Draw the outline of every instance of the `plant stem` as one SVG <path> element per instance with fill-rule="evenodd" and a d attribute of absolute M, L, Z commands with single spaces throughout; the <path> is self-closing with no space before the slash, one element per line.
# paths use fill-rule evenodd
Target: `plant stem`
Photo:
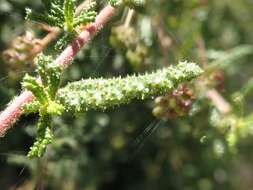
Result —
<path fill-rule="evenodd" d="M 232 109 L 230 104 L 224 99 L 218 91 L 214 89 L 211 89 L 206 92 L 207 99 L 208 97 L 216 107 L 221 113 L 225 115 L 231 112 L 231 108 Z"/>
<path fill-rule="evenodd" d="M 71 44 L 67 46 L 67 48 L 61 53 L 59 57 L 55 60 L 57 64 L 60 64 L 65 66 L 70 64 L 71 62 L 84 44 L 86 44 L 96 33 L 98 31 L 103 27 L 105 23 L 107 23 L 109 19 L 113 16 L 115 12 L 115 8 L 109 5 L 107 5 L 100 13 L 97 17 L 95 22 L 86 27 L 86 29 L 82 32 L 81 32 L 77 38 L 73 40 Z"/>
<path fill-rule="evenodd" d="M 126 19 L 124 23 L 124 27 L 128 28 L 129 27 L 131 22 L 134 15 L 134 10 L 133 9 L 129 9 L 127 15 Z"/>
<path fill-rule="evenodd" d="M 56 27 L 52 27 L 50 32 L 42 39 L 40 40 L 39 44 L 35 45 L 33 49 L 32 50 L 31 56 L 27 59 L 29 60 L 33 60 L 37 55 L 38 54 L 43 51 L 44 48 L 51 42 L 55 39 L 56 39 L 58 35 L 59 35 L 61 31 L 60 29 Z"/>
<path fill-rule="evenodd" d="M 64 66 L 67 67 L 75 57 L 75 56 L 79 51 L 83 45 L 87 43 L 108 21 L 114 14 L 116 10 L 115 9 L 115 8 L 109 5 L 107 5 L 99 14 L 97 17 L 95 22 L 89 26 L 83 31 L 80 34 L 77 38 L 73 40 L 71 44 L 62 52 L 56 60 L 56 63 Z M 23 113 L 23 111 L 22 106 L 27 103 L 31 102 L 34 98 L 33 94 L 31 92 L 27 91 L 23 91 L 19 96 L 14 99 L 0 115 L 0 136 L 3 137 L 8 129 L 14 124 Z"/>
<path fill-rule="evenodd" d="M 8 129 L 12 126 L 11 125 L 15 123 L 16 121 L 23 113 L 22 107 L 24 104 L 32 101 L 34 97 L 32 93 L 28 91 L 24 91 L 21 95 L 15 98 L 0 115 L 0 136 L 3 137 Z"/>
<path fill-rule="evenodd" d="M 215 89 L 206 89 L 206 97 L 211 100 L 211 101 L 220 112 L 225 115 L 231 112 L 232 109 L 231 106 L 227 100 Z M 198 51 L 199 57 L 204 69 L 207 69 L 208 65 L 208 61 L 206 55 L 206 50 L 205 43 L 202 37 L 200 35 L 197 40 Z M 201 88 L 206 88 L 206 86 L 201 82 L 199 83 L 198 84 L 203 87 Z"/>

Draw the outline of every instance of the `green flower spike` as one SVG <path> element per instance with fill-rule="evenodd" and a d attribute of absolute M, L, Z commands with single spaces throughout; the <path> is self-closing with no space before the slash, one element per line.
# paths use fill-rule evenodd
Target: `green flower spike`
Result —
<path fill-rule="evenodd" d="M 178 84 L 183 82 L 188 81 L 198 76 L 204 71 L 194 63 L 181 62 L 176 66 L 172 66 L 155 72 L 150 74 L 139 75 L 135 76 L 129 76 L 125 78 L 120 77 L 111 79 L 88 79 L 70 83 L 65 87 L 59 90 L 57 94 L 57 99 L 66 107 L 66 111 L 79 112 L 88 111 L 86 110 L 95 109 L 104 110 L 108 108 L 122 104 L 128 103 L 134 99 L 144 99 L 155 96 L 164 94 L 169 91 L 177 87 Z"/>

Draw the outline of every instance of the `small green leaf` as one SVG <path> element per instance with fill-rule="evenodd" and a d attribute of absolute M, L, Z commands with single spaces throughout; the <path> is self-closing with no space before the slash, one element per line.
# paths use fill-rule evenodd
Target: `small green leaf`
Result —
<path fill-rule="evenodd" d="M 78 17 L 74 19 L 74 27 L 79 26 L 77 25 L 85 24 L 89 23 L 94 22 L 97 14 L 96 11 L 87 11 L 89 12 L 83 11 Z"/>
<path fill-rule="evenodd" d="M 54 99 L 55 94 L 59 86 L 62 69 L 59 65 L 54 63 L 53 58 L 50 56 L 46 56 L 42 54 L 40 54 L 36 59 L 35 61 L 38 66 L 38 72 L 41 78 L 43 84 L 48 90 L 48 94 L 50 95 L 51 99 Z"/>
<path fill-rule="evenodd" d="M 38 132 L 37 136 L 36 141 L 32 147 L 31 147 L 29 152 L 28 155 L 29 158 L 38 157 L 42 157 L 45 152 L 47 145 L 51 143 L 53 138 L 53 134 L 51 128 L 51 119 L 50 115 L 44 115 L 40 117 L 37 127 L 38 128 Z"/>
<path fill-rule="evenodd" d="M 47 113 L 51 115 L 60 115 L 62 114 L 64 110 L 64 106 L 54 101 L 49 101 L 47 108 Z"/>
<path fill-rule="evenodd" d="M 74 18 L 75 6 L 74 4 L 75 0 L 65 0 L 64 3 L 64 8 L 63 6 L 64 12 L 65 21 L 66 27 L 66 31 L 71 32 L 73 32 L 74 28 L 73 23 L 74 25 Z"/>
<path fill-rule="evenodd" d="M 36 113 L 39 111 L 41 104 L 40 105 L 39 101 L 36 101 L 35 99 L 35 101 L 28 103 L 23 106 L 23 111 L 24 109 L 25 114 Z"/>
<path fill-rule="evenodd" d="M 75 38 L 76 34 L 75 32 L 71 33 L 67 33 L 63 34 L 63 36 L 59 38 L 59 39 L 56 43 L 54 48 L 57 50 L 62 50 Z"/>
<path fill-rule="evenodd" d="M 33 93 L 37 100 L 42 104 L 46 103 L 48 99 L 47 95 L 44 88 L 43 88 L 42 84 L 40 84 L 36 78 L 31 76 L 27 74 L 26 74 L 23 80 L 22 86 Z"/>
<path fill-rule="evenodd" d="M 62 22 L 61 24 L 60 19 L 51 15 L 46 14 L 42 14 L 36 13 L 30 9 L 26 9 L 26 19 L 29 20 L 30 20 L 41 23 L 45 23 L 51 26 L 55 26 L 62 27 Z"/>

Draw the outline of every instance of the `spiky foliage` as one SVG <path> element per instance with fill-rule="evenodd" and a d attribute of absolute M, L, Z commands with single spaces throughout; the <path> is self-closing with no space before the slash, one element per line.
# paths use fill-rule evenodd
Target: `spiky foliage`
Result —
<path fill-rule="evenodd" d="M 160 95 L 165 93 L 176 87 L 179 83 L 187 81 L 192 79 L 196 77 L 202 73 L 202 71 L 197 65 L 193 63 L 181 62 L 177 66 L 173 67 L 173 66 L 160 70 L 150 74 L 139 75 L 135 76 L 130 76 L 125 78 L 101 79 L 89 79 L 71 83 L 66 86 L 66 87 L 59 90 L 58 97 L 61 103 L 65 106 L 67 111 L 72 111 L 77 112 L 86 111 L 92 109 L 100 109 L 104 110 L 110 107 L 128 103 L 134 99 L 145 99 L 149 97 Z"/>
<path fill-rule="evenodd" d="M 28 154 L 29 157 L 41 157 L 45 151 L 48 144 L 52 142 L 53 133 L 51 127 L 51 115 L 58 115 L 62 113 L 65 108 L 55 100 L 55 96 L 59 86 L 60 82 L 60 77 L 62 68 L 54 63 L 52 57 L 48 56 L 40 55 L 36 59 L 36 63 L 38 68 L 37 71 L 39 75 L 39 79 L 29 75 L 25 75 L 23 82 L 23 87 L 31 91 L 34 95 L 36 99 L 31 103 L 25 105 L 23 109 L 24 109 L 26 113 L 34 113 L 39 112 L 40 118 L 37 127 L 38 133 L 36 141 Z"/>
<path fill-rule="evenodd" d="M 76 7 L 75 4 L 75 0 L 42 0 L 42 2 L 46 10 L 45 10 L 43 14 L 35 13 L 37 12 L 30 10 L 32 9 L 27 9 L 27 19 L 42 23 L 45 23 L 51 26 L 55 26 L 60 28 L 67 32 L 71 33 L 75 32 L 75 28 L 81 25 L 84 25 L 88 23 L 93 22 L 96 16 L 96 10 L 95 12 L 96 3 L 97 2 L 93 1 L 77 16 L 75 15 L 75 11 Z"/>
<path fill-rule="evenodd" d="M 28 154 L 28 157 L 32 158 L 33 157 L 40 157 L 44 155 L 47 145 L 51 143 L 53 139 L 53 133 L 51 127 L 51 119 L 50 115 L 43 115 L 45 116 L 41 116 L 38 122 L 37 127 L 37 136 L 36 141 L 32 147 L 31 146 L 30 150 Z"/>
<path fill-rule="evenodd" d="M 64 110 L 63 105 L 59 103 L 58 98 L 56 101 L 56 94 L 59 87 L 60 79 L 62 68 L 54 63 L 53 59 L 49 56 L 40 55 L 35 59 L 38 67 L 37 71 L 40 79 L 38 79 L 27 74 L 23 80 L 23 87 L 33 93 L 35 97 L 35 101 L 24 106 L 23 108 L 26 113 L 32 113 L 39 112 L 40 118 L 37 126 L 38 134 L 36 141 L 28 154 L 29 157 L 41 157 L 44 153 L 46 149 L 46 146 L 52 142 L 53 135 L 51 127 L 51 119 L 52 115 L 60 115 Z M 55 46 L 60 49 L 66 45 L 69 41 L 75 37 L 79 30 L 78 27 L 94 21 L 96 16 L 95 7 L 97 2 L 93 1 L 78 15 L 75 14 L 75 0 L 41 0 L 46 10 L 41 14 L 35 12 L 30 9 L 27 9 L 27 19 L 42 23 L 45 23 L 51 26 L 58 27 L 62 29 L 65 33 Z M 120 94 L 109 94 L 113 100 L 108 102 L 108 97 L 101 97 L 101 103 L 104 109 L 107 107 L 113 106 L 117 102 L 114 102 L 115 96 L 119 96 L 118 100 L 124 102 L 128 102 L 133 98 L 141 96 L 143 98 L 149 94 L 161 93 L 164 89 L 160 89 L 162 86 L 151 85 L 151 81 L 155 81 L 155 74 L 146 75 L 142 77 L 135 77 L 124 80 L 119 80 L 115 79 L 102 81 L 112 87 L 116 83 L 122 81 L 121 85 L 129 80 L 130 85 L 127 91 L 128 95 L 124 97 Z M 89 85 L 91 89 L 95 90 L 100 83 L 96 80 L 91 80 Z M 144 86 L 146 90 L 150 89 L 143 94 L 137 93 L 142 89 L 134 90 L 136 86 L 140 85 Z M 164 81 L 164 86 L 169 88 L 173 88 L 174 84 L 169 81 Z M 121 4 L 121 1 L 109 1 L 113 6 L 117 6 Z M 96 99 L 87 99 L 87 102 L 93 102 L 93 104 L 97 104 L 98 100 Z M 134 1 L 128 1 L 124 4 L 131 6 Z M 93 107 L 92 103 L 86 106 L 89 106 L 86 110 Z M 122 86 L 118 86 L 114 91 L 118 90 Z M 100 94 L 104 93 L 102 88 Z M 160 77 L 156 81 L 160 82 Z M 81 109 L 77 109 L 76 111 L 81 111 Z M 161 71 L 162 74 L 165 71 Z M 162 77 L 161 80 L 165 80 Z"/>
<path fill-rule="evenodd" d="M 182 62 L 174 67 L 172 66 L 168 68 L 149 74 L 134 76 L 130 76 L 125 78 L 101 79 L 89 79 L 71 83 L 58 91 L 60 80 L 61 68 L 53 62 L 52 57 L 48 56 L 40 55 L 36 60 L 38 67 L 39 80 L 34 77 L 28 75 L 24 76 L 23 87 L 32 92 L 36 98 L 33 102 L 25 105 L 24 109 L 26 113 L 30 113 L 39 112 L 40 118 L 37 127 L 38 132 L 36 141 L 28 154 L 29 157 L 41 157 L 44 153 L 48 144 L 52 143 L 53 134 L 51 124 L 51 119 L 52 115 L 60 115 L 64 110 L 76 112 L 87 111 L 91 109 L 100 109 L 104 110 L 117 105 L 128 103 L 134 99 L 143 99 L 154 96 L 163 94 L 176 87 L 179 83 L 191 80 L 201 74 L 202 70 L 197 65 L 193 63 Z"/>

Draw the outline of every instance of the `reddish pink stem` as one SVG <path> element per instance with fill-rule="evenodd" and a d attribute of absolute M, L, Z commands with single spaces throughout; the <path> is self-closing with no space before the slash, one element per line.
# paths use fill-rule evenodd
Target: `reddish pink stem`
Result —
<path fill-rule="evenodd" d="M 61 54 L 55 61 L 56 61 L 56 63 L 63 65 L 69 65 L 74 58 L 77 53 L 78 53 L 82 46 L 88 42 L 96 33 L 98 31 L 103 27 L 114 14 L 115 12 L 115 8 L 111 6 L 108 5 L 103 9 L 97 17 L 95 22 L 91 24 L 82 32 L 80 34 Z"/>
<path fill-rule="evenodd" d="M 3 137 L 8 129 L 14 124 L 19 117 L 23 114 L 22 105 L 29 102 L 33 100 L 34 96 L 33 95 L 30 91 L 24 91 L 21 95 L 15 98 L 0 115 L 0 136 Z"/>
<path fill-rule="evenodd" d="M 115 12 L 115 8 L 109 5 L 107 5 L 99 14 L 97 17 L 95 22 L 87 27 L 84 31 L 82 31 L 78 37 L 72 41 L 72 42 L 59 56 L 55 61 L 59 64 L 63 65 L 67 67 L 71 62 L 84 44 L 86 44 L 108 21 L 114 14 Z M 6 132 L 18 119 L 23 113 L 22 106 L 27 103 L 31 102 L 34 98 L 33 94 L 32 93 L 28 91 L 24 91 L 10 103 L 7 107 L 0 115 L 0 136 L 4 136 Z"/>

